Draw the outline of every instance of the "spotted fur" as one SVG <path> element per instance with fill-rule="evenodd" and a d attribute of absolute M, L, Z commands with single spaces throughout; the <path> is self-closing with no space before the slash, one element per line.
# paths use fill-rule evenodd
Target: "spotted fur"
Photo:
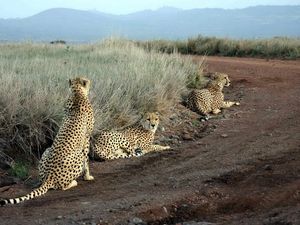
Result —
<path fill-rule="evenodd" d="M 104 131 L 99 133 L 96 137 L 93 150 L 96 157 L 106 160 L 110 160 L 120 158 L 124 158 L 135 157 L 154 151 L 160 151 L 165 150 L 171 148 L 168 146 L 153 145 L 154 136 L 158 126 L 159 122 L 159 117 L 158 113 L 146 113 L 140 121 L 120 131 Z"/>
<path fill-rule="evenodd" d="M 31 199 L 44 194 L 50 189 L 59 189 L 66 190 L 77 185 L 76 179 L 83 174 L 85 180 L 91 180 L 95 179 L 89 173 L 88 161 L 89 141 L 92 130 L 93 130 L 94 120 L 93 110 L 90 102 L 88 96 L 90 85 L 90 80 L 83 78 L 76 78 L 69 81 L 71 93 L 66 105 L 64 118 L 61 126 L 54 140 L 53 145 L 44 152 L 40 161 L 39 168 L 39 175 L 41 182 L 41 186 L 24 196 L 18 198 L 3 200 L 0 201 L 0 205 L 13 204 L 19 203 L 23 201 Z"/>
<path fill-rule="evenodd" d="M 206 88 L 200 90 L 196 89 L 191 91 L 187 99 L 187 107 L 196 112 L 202 115 L 207 120 L 209 117 L 209 113 L 217 114 L 220 113 L 222 108 L 228 108 L 234 105 L 240 105 L 240 103 L 238 102 L 224 101 L 224 94 L 222 93 L 224 86 L 228 87 L 231 83 L 227 74 L 220 73 L 216 73 L 212 78 L 212 79 L 208 84 Z"/>

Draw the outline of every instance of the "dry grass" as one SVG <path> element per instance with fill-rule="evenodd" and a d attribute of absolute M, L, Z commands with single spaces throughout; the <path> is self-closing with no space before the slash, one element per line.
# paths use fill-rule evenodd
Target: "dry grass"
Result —
<path fill-rule="evenodd" d="M 175 102 L 179 101 L 181 95 L 185 90 L 189 79 L 195 80 L 198 68 L 189 58 L 182 58 L 177 54 L 170 55 L 158 53 L 153 51 L 147 52 L 129 41 L 112 39 L 99 43 L 73 46 L 28 43 L 18 44 L 0 44 L 0 96 L 0 146 L 8 155 L 12 155 L 11 149 L 21 150 L 28 155 L 35 155 L 39 158 L 43 150 L 51 143 L 63 116 L 63 105 L 68 93 L 68 79 L 73 77 L 82 75 L 92 80 L 91 99 L 95 110 L 96 130 L 122 126 L 131 123 L 137 119 L 141 112 L 159 110 L 165 117 L 173 109 Z"/>

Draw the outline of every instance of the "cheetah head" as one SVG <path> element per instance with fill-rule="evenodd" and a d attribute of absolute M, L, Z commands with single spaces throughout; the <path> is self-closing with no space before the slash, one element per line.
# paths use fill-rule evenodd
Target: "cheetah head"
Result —
<path fill-rule="evenodd" d="M 159 122 L 159 116 L 158 112 L 148 112 L 144 114 L 140 122 L 144 129 L 149 130 L 153 132 L 156 132 Z"/>
<path fill-rule="evenodd" d="M 216 72 L 212 77 L 213 80 L 219 82 L 217 83 L 221 83 L 222 85 L 227 87 L 230 86 L 230 80 L 227 74 L 223 73 L 220 73 Z"/>
<path fill-rule="evenodd" d="M 91 86 L 91 81 L 89 79 L 82 77 L 76 77 L 78 78 L 70 79 L 69 80 L 69 87 L 70 89 L 73 93 L 78 92 L 83 93 L 81 94 L 87 95 L 89 94 L 90 84 Z"/>

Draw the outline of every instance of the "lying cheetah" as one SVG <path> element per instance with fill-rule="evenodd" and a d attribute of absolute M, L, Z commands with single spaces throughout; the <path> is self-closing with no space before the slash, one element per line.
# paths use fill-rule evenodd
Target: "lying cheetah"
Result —
<path fill-rule="evenodd" d="M 39 174 L 41 183 L 40 187 L 34 190 L 30 193 L 22 197 L 0 201 L 0 205 L 3 206 L 7 204 L 14 204 L 40 196 L 46 193 L 50 189 L 59 189 L 66 190 L 77 185 L 76 179 L 83 173 L 84 177 L 84 180 L 91 180 L 95 179 L 89 173 L 88 159 L 89 141 L 94 123 L 94 119 L 92 107 L 88 97 L 90 85 L 90 80 L 83 78 L 76 78 L 69 81 L 71 94 L 68 100 L 62 125 L 59 130 L 54 140 L 53 145 L 44 152 L 40 161 L 39 168 Z"/>
<path fill-rule="evenodd" d="M 159 117 L 158 113 L 146 113 L 140 121 L 120 131 L 104 131 L 98 134 L 95 141 L 94 146 L 94 152 L 95 156 L 105 160 L 110 160 L 120 158 L 127 158 L 135 156 L 139 156 L 146 153 L 153 151 L 162 151 L 171 148 L 168 146 L 153 145 L 154 135 L 156 131 L 157 127 L 159 123 Z"/>
<path fill-rule="evenodd" d="M 204 120 L 209 120 L 209 113 L 217 114 L 220 113 L 222 108 L 228 108 L 234 105 L 240 105 L 240 103 L 238 102 L 224 101 L 224 95 L 222 92 L 224 86 L 228 87 L 230 85 L 230 81 L 227 74 L 220 73 L 216 73 L 212 78 L 213 78 L 208 84 L 205 89 L 197 90 L 196 89 L 191 91 L 187 99 L 187 107 L 194 111 L 199 113 L 204 116 Z"/>

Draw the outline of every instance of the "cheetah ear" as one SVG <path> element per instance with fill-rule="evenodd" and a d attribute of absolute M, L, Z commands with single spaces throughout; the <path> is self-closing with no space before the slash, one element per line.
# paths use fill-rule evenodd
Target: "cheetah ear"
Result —
<path fill-rule="evenodd" d="M 160 113 L 157 111 L 154 113 L 158 116 L 160 116 Z"/>
<path fill-rule="evenodd" d="M 214 80 L 216 79 L 219 73 L 217 72 L 213 73 L 211 73 L 210 76 L 211 79 Z"/>
<path fill-rule="evenodd" d="M 90 81 L 86 79 L 82 79 L 81 82 L 81 83 L 83 87 L 87 87 L 87 85 L 88 85 Z"/>

